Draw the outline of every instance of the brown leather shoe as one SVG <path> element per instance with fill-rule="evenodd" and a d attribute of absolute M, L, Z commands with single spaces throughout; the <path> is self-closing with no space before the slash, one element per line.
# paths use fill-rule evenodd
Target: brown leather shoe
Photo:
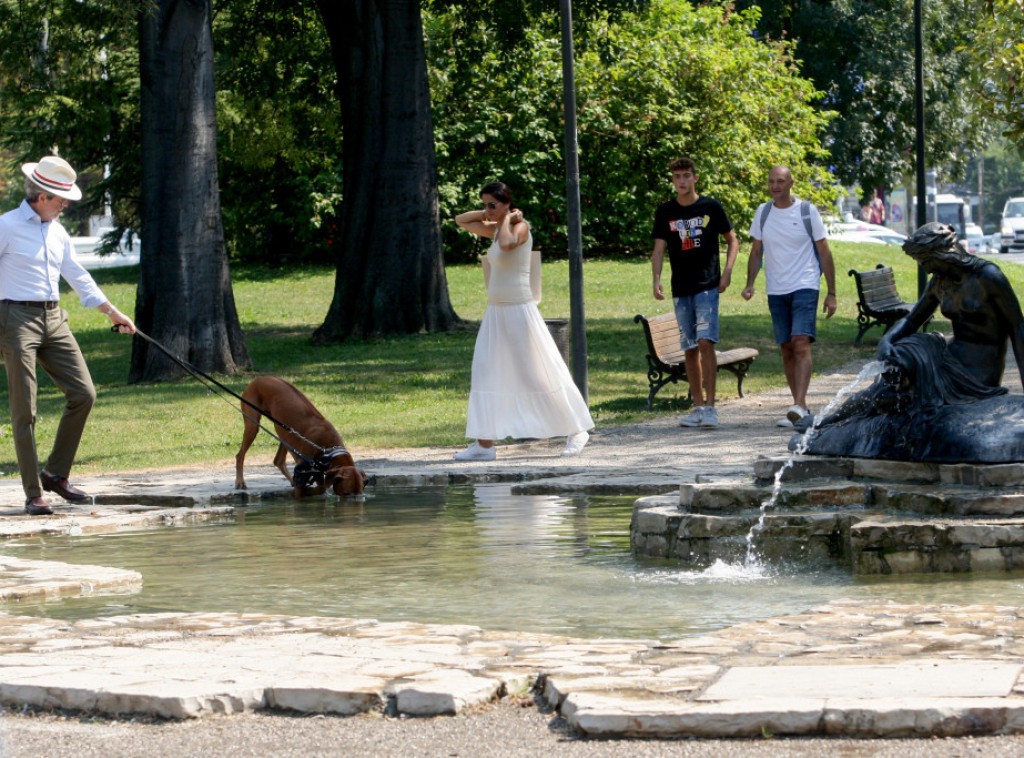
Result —
<path fill-rule="evenodd" d="M 53 512 L 46 500 L 41 497 L 26 498 L 25 509 L 26 513 L 33 516 L 42 515 L 51 515 Z"/>
<path fill-rule="evenodd" d="M 43 489 L 49 492 L 54 492 L 69 502 L 75 503 L 79 503 L 87 501 L 91 499 L 89 495 L 69 484 L 68 479 L 55 476 L 43 470 L 40 474 L 40 479 Z"/>

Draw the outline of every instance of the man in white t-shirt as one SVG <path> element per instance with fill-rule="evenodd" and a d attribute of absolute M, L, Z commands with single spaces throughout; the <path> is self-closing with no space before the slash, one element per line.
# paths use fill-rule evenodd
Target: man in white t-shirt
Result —
<path fill-rule="evenodd" d="M 780 345 L 787 380 L 794 402 L 778 425 L 791 426 L 801 433 L 811 426 L 813 418 L 807 407 L 806 395 L 812 372 L 811 344 L 816 338 L 816 318 L 821 274 L 825 276 L 827 291 L 823 306 L 827 318 L 831 318 L 837 308 L 834 265 L 821 216 L 813 205 L 790 194 L 794 181 L 789 169 L 783 165 L 771 168 L 769 176 L 769 191 L 773 201 L 760 206 L 749 228 L 753 241 L 748 264 L 747 284 L 741 295 L 748 300 L 753 296 L 756 277 L 764 261 L 766 289 L 776 342 Z"/>

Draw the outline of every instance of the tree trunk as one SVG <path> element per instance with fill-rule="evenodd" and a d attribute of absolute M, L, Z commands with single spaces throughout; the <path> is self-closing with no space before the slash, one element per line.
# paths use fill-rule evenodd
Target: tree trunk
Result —
<path fill-rule="evenodd" d="M 444 268 L 438 210 L 437 177 L 432 120 L 419 0 L 316 0 L 330 38 L 337 73 L 344 134 L 343 160 L 344 192 L 334 297 L 324 322 L 314 334 L 314 343 L 324 343 L 358 337 L 450 330 L 460 323 L 450 303 Z"/>
<path fill-rule="evenodd" d="M 135 316 L 137 326 L 175 354 L 206 372 L 231 373 L 251 365 L 234 302 L 222 224 L 217 172 L 216 119 L 211 0 L 158 0 L 146 4 L 140 18 L 141 127 L 141 183 L 142 253 Z M 182 370 L 147 341 L 134 338 L 129 382 L 150 381 L 180 376 Z"/>

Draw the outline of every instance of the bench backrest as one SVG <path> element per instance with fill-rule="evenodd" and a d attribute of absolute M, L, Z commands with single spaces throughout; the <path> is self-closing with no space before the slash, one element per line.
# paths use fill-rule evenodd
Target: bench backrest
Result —
<path fill-rule="evenodd" d="M 873 270 L 859 272 L 852 270 L 848 274 L 854 276 L 861 305 L 870 310 L 884 310 L 906 304 L 899 296 L 896 286 L 893 269 L 889 266 L 879 265 Z"/>
<path fill-rule="evenodd" d="M 680 333 L 674 312 L 651 317 L 647 320 L 650 332 L 650 346 L 657 356 L 663 358 L 668 355 L 681 352 L 680 341 Z"/>

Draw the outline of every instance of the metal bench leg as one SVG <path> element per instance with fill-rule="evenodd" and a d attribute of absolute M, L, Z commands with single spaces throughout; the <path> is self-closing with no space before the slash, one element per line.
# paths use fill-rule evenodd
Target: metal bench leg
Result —
<path fill-rule="evenodd" d="M 862 338 L 869 329 L 876 324 L 870 323 L 862 325 L 859 329 L 858 334 L 855 340 L 854 345 L 856 347 L 860 347 L 861 345 Z"/>

